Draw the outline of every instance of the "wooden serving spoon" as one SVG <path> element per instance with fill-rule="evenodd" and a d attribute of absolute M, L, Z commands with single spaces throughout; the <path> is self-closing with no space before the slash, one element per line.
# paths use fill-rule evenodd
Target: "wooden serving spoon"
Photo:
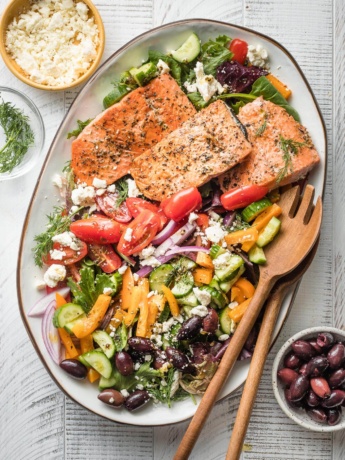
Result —
<path fill-rule="evenodd" d="M 279 203 L 283 211 L 282 216 L 282 223 L 280 235 L 266 248 L 267 264 L 260 267 L 260 276 L 257 288 L 248 308 L 238 326 L 213 378 L 210 383 L 182 440 L 174 457 L 175 460 L 187 459 L 194 446 L 196 441 L 221 389 L 228 377 L 261 310 L 262 306 L 266 300 L 272 288 L 278 279 L 292 271 L 306 256 L 314 245 L 319 234 L 322 217 L 322 202 L 319 196 L 314 209 L 313 201 L 314 189 L 311 185 L 307 185 L 303 196 L 300 201 L 300 188 L 296 186 L 283 194 Z"/>
<path fill-rule="evenodd" d="M 238 460 L 240 457 L 244 440 L 249 423 L 251 414 L 256 397 L 267 356 L 271 345 L 271 341 L 273 332 L 282 302 L 289 288 L 299 280 L 309 267 L 316 253 L 319 241 L 317 241 L 312 249 L 303 261 L 289 274 L 283 277 L 275 286 L 266 303 L 265 311 L 259 334 L 251 361 L 248 376 L 246 380 L 231 437 L 226 457 L 227 460 Z"/>

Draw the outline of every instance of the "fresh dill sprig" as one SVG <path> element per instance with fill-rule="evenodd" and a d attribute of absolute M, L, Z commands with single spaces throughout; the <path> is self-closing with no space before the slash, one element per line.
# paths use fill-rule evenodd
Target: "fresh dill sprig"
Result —
<path fill-rule="evenodd" d="M 170 409 L 171 405 L 171 401 L 173 397 L 172 398 L 171 392 L 174 381 L 174 372 L 175 372 L 174 368 L 170 368 L 164 380 L 165 380 L 165 384 L 163 385 L 161 384 L 158 386 L 153 387 L 149 389 L 149 391 L 157 401 L 167 404 Z"/>
<path fill-rule="evenodd" d="M 78 120 L 77 119 L 77 123 L 78 127 L 75 130 L 68 132 L 67 137 L 67 139 L 70 139 L 72 137 L 77 137 L 83 130 L 93 119 L 94 118 L 90 118 L 84 121 Z"/>
<path fill-rule="evenodd" d="M 11 172 L 16 166 L 20 164 L 28 150 L 34 143 L 35 138 L 34 133 L 29 123 L 29 117 L 22 113 L 24 112 L 9 102 L 5 102 L 0 98 L 0 123 L 5 135 L 5 144 L 0 149 L 0 172 L 3 173 Z"/>
<path fill-rule="evenodd" d="M 70 225 L 72 221 L 72 217 L 83 208 L 80 208 L 71 214 L 65 214 L 65 209 L 62 207 L 54 207 L 54 212 L 47 216 L 48 220 L 46 231 L 34 237 L 34 241 L 36 242 L 36 246 L 33 248 L 34 256 L 34 260 L 36 265 L 41 268 L 43 266 L 43 262 L 42 258 L 49 253 L 52 248 L 53 244 L 52 237 L 59 234 L 69 230 Z"/>
<path fill-rule="evenodd" d="M 307 146 L 307 142 L 299 142 L 292 139 L 286 139 L 281 135 L 279 135 L 279 146 L 283 153 L 284 166 L 279 170 L 278 175 L 276 181 L 278 183 L 287 175 L 289 171 L 291 172 L 293 171 L 292 156 L 298 154 L 300 148 Z"/>
<path fill-rule="evenodd" d="M 267 114 L 265 111 L 263 123 L 260 125 L 255 133 L 255 137 L 261 137 L 265 130 L 266 130 L 267 126 Z"/>
<path fill-rule="evenodd" d="M 118 196 L 116 202 L 116 207 L 118 207 L 125 201 L 128 196 L 128 182 L 124 179 L 123 178 L 116 182 L 116 189 L 118 193 Z"/>

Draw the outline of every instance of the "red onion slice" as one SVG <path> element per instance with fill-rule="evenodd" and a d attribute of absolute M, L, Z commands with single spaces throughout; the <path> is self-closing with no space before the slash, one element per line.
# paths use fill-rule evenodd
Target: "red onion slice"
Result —
<path fill-rule="evenodd" d="M 59 289 L 39 299 L 29 311 L 27 314 L 30 317 L 37 317 L 42 315 L 46 310 L 51 301 L 55 301 L 55 294 L 58 293 L 64 297 L 65 299 L 70 291 L 70 287 L 65 287 L 60 289 Z"/>
<path fill-rule="evenodd" d="M 61 344 L 59 335 L 57 329 L 53 325 L 52 319 L 55 311 L 55 302 L 53 299 L 48 305 L 44 313 L 41 326 L 41 330 L 43 341 L 49 355 L 54 362 L 59 365 L 61 357 Z"/>
<path fill-rule="evenodd" d="M 196 229 L 196 224 L 187 223 L 177 231 L 170 237 L 166 240 L 159 246 L 156 249 L 153 255 L 157 257 L 164 255 L 169 249 L 175 246 L 178 246 L 190 236 Z"/>
<path fill-rule="evenodd" d="M 161 244 L 168 238 L 175 233 L 175 231 L 179 228 L 179 224 L 176 222 L 172 220 L 170 220 L 163 230 L 155 236 L 156 237 L 152 240 L 151 244 L 155 245 L 159 245 Z"/>
<path fill-rule="evenodd" d="M 167 256 L 186 253 L 191 252 L 203 252 L 209 254 L 210 251 L 211 250 L 202 246 L 184 246 L 180 247 L 176 246 L 172 248 L 166 253 L 166 257 Z"/>
<path fill-rule="evenodd" d="M 139 270 L 135 273 L 140 277 L 144 277 L 151 273 L 154 269 L 156 267 L 150 266 L 144 266 Z M 171 256 L 161 256 L 157 257 L 157 259 L 161 264 L 165 264 L 166 263 L 170 260 L 176 256 L 173 255 L 169 255 Z"/>

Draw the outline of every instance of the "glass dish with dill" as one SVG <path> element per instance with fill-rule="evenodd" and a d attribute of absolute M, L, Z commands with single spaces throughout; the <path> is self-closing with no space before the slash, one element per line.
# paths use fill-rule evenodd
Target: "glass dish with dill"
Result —
<path fill-rule="evenodd" d="M 44 126 L 42 118 L 39 111 L 35 105 L 27 96 L 20 92 L 10 88 L 0 86 L 0 181 L 11 179 L 22 176 L 31 170 L 35 165 L 41 153 L 44 142 Z"/>

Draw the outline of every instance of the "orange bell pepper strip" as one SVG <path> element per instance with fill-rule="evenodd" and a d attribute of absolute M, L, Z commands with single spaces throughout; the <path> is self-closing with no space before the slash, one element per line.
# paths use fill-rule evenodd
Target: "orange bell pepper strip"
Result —
<path fill-rule="evenodd" d="M 236 323 L 240 322 L 240 321 L 242 318 L 250 303 L 251 299 L 252 298 L 249 298 L 231 310 L 229 308 L 229 312 L 228 314 L 231 319 Z"/>
<path fill-rule="evenodd" d="M 152 330 L 153 326 L 156 321 L 159 311 L 160 300 L 156 301 L 158 300 L 155 298 L 159 296 L 161 298 L 163 297 L 159 295 L 154 295 L 148 299 L 149 311 L 148 315 L 147 324 L 146 337 L 149 338 L 152 334 Z"/>
<path fill-rule="evenodd" d="M 142 337 L 146 337 L 148 320 L 149 312 L 148 293 L 149 295 L 149 283 L 148 279 L 144 278 L 140 281 L 139 287 L 141 288 L 141 295 L 139 307 L 139 315 L 136 332 L 136 336 Z"/>
<path fill-rule="evenodd" d="M 139 306 L 141 298 L 141 288 L 138 286 L 134 286 L 132 290 L 131 302 L 127 312 L 124 316 L 123 320 L 125 325 L 128 327 L 132 324 L 137 313 L 139 309 Z"/>
<path fill-rule="evenodd" d="M 246 299 L 244 295 L 243 294 L 242 290 L 234 285 L 231 289 L 231 296 L 230 298 L 231 302 L 236 302 L 239 304 L 245 301 Z"/>
<path fill-rule="evenodd" d="M 269 74 L 265 76 L 270 82 L 282 95 L 285 99 L 287 99 L 291 96 L 292 92 L 290 89 L 275 76 L 271 74 Z"/>
<path fill-rule="evenodd" d="M 268 223 L 271 219 L 273 217 L 277 217 L 282 213 L 282 209 L 276 204 L 273 204 L 273 205 L 265 209 L 254 221 L 252 225 L 252 227 L 254 227 L 259 231 L 263 229 Z"/>
<path fill-rule="evenodd" d="M 259 233 L 257 229 L 252 227 L 248 227 L 250 228 L 229 233 L 224 238 L 227 244 L 230 245 L 238 244 L 242 243 L 243 244 L 247 242 L 251 242 L 255 243 L 257 241 Z"/>
<path fill-rule="evenodd" d="M 215 269 L 214 268 L 213 261 L 209 255 L 203 252 L 199 251 L 197 254 L 196 263 L 201 266 L 205 268 Z"/>
<path fill-rule="evenodd" d="M 106 331 L 108 334 L 119 327 L 123 319 L 126 312 L 120 309 L 117 309 L 107 328 L 106 327 Z"/>
<path fill-rule="evenodd" d="M 77 319 L 72 329 L 73 334 L 78 338 L 83 338 L 90 334 L 98 328 L 110 304 L 111 300 L 111 296 L 100 294 L 90 312 L 83 318 Z"/>
<path fill-rule="evenodd" d="M 56 308 L 58 308 L 66 304 L 67 303 L 65 299 L 62 295 L 57 292 L 56 292 L 55 296 L 56 300 Z"/>
<path fill-rule="evenodd" d="M 236 287 L 240 289 L 246 300 L 247 299 L 253 297 L 253 296 L 255 292 L 255 288 L 253 284 L 245 278 L 242 277 L 238 279 L 234 285 L 234 287 Z"/>
<path fill-rule="evenodd" d="M 88 335 L 88 336 L 81 338 L 80 341 L 81 352 L 82 354 L 90 351 L 94 349 L 92 335 Z M 89 368 L 88 370 L 87 377 L 91 384 L 92 383 L 100 378 L 100 374 L 95 370 L 93 368 Z"/>
<path fill-rule="evenodd" d="M 167 286 L 162 285 L 161 290 L 162 288 L 163 293 L 165 296 L 170 308 L 171 314 L 175 317 L 179 315 L 180 313 L 179 305 L 178 304 L 175 297 L 171 291 Z"/>
<path fill-rule="evenodd" d="M 210 283 L 213 277 L 213 269 L 207 268 L 196 268 L 193 272 L 193 274 L 194 280 L 197 285 L 208 284 Z"/>
<path fill-rule="evenodd" d="M 58 328 L 58 332 L 60 339 L 63 344 L 65 348 L 66 353 L 69 357 L 70 358 L 75 358 L 79 356 L 79 353 L 74 344 L 71 337 L 68 333 L 64 328 Z"/>
<path fill-rule="evenodd" d="M 132 272 L 130 267 L 128 267 L 125 272 L 122 279 L 122 288 L 120 298 L 121 296 L 121 306 L 122 310 L 124 310 L 128 311 L 129 308 L 131 304 L 132 291 L 134 286 L 134 280 Z"/>

